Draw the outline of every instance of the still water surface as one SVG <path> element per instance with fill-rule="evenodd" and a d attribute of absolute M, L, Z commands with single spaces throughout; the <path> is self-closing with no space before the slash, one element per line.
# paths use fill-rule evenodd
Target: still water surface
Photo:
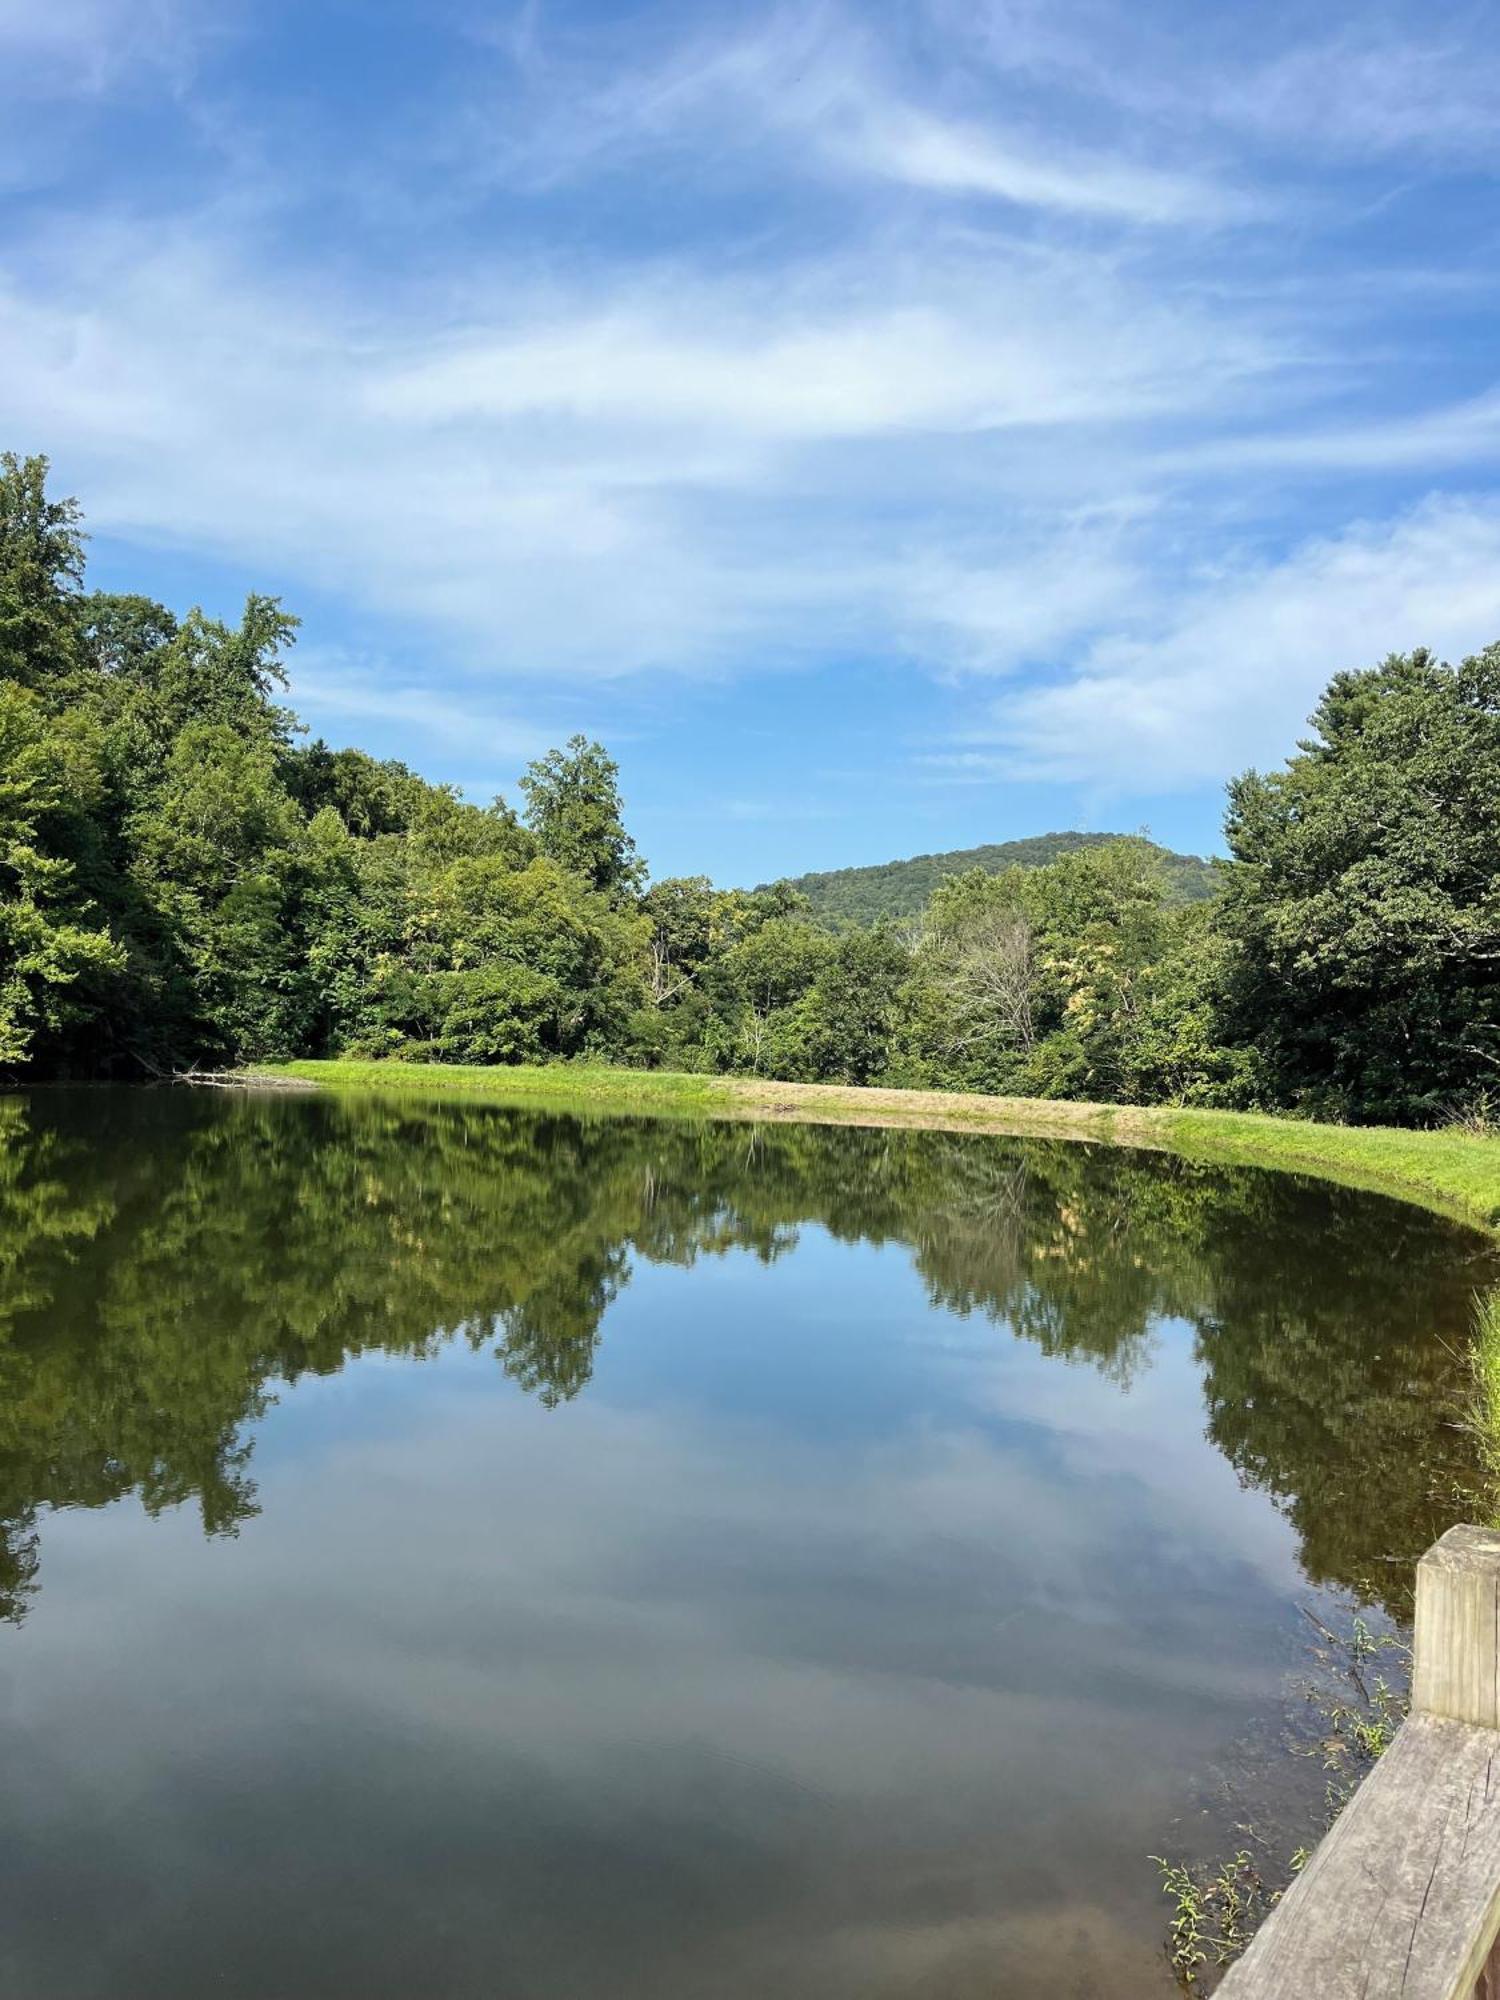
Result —
<path fill-rule="evenodd" d="M 1299 1602 L 1400 1603 L 1414 1555 L 1454 1517 L 1468 1469 L 1453 1418 L 1471 1290 L 1495 1274 L 1478 1239 L 1405 1206 L 1286 1177 L 1058 1143 L 804 1127 L 590 1120 L 472 1105 L 110 1089 L 0 1098 L 0 1989 L 25 2000 L 766 2000 L 1125 2000 L 1170 1994 L 1151 1853 L 1212 1838 L 1211 1773 L 1275 1705 L 1298 1655 Z"/>

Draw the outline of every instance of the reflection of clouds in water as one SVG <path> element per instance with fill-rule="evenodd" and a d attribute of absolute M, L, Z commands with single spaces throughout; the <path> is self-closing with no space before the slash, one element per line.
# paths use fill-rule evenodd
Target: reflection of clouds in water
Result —
<path fill-rule="evenodd" d="M 140 1826 L 139 1862 L 180 1868 L 192 1923 L 218 1926 L 230 1884 L 194 1833 L 218 1826 L 226 1787 L 253 1824 L 293 1815 L 299 1869 L 320 1880 L 365 1804 L 357 1841 L 381 1851 L 380 1898 L 461 1907 L 493 1871 L 494 1950 L 546 1994 L 602 1976 L 589 1954 L 605 1940 L 629 1956 L 642 1994 L 906 1994 L 947 1977 L 943 1992 L 992 1994 L 998 1965 L 1022 1977 L 1046 1925 L 1079 1937 L 1034 1964 L 1092 1966 L 1114 1924 L 1145 1936 L 1155 1887 L 1139 1865 L 1184 1765 L 1232 1732 L 1265 1678 L 1245 1671 L 1207 1628 L 1187 1630 L 1167 1609 L 1182 1557 L 1158 1546 L 1136 1555 L 1155 1497 L 1111 1468 L 1099 1475 L 1105 1512 L 1046 1440 L 920 1421 L 904 1433 L 825 1446 L 752 1420 L 616 1409 L 601 1397 L 556 1417 L 513 1395 L 486 1395 L 476 1361 L 460 1355 L 410 1372 L 404 1435 L 309 1438 L 309 1451 L 262 1461 L 264 1514 L 233 1544 L 204 1544 L 183 1514 L 150 1525 L 129 1509 L 57 1521 L 52 1585 L 27 1630 L 16 1707 L 34 1745 L 25 1806 L 43 1819 L 61 1778 L 73 1829 L 82 1803 Z M 90 1715 L 66 1663 L 81 1646 L 112 1659 L 119 1706 Z M 536 1896 L 540 1855 L 550 1868 L 593 1869 L 594 1889 L 554 1882 L 552 1924 L 515 1916 L 515 1895 Z M 705 1987 L 711 1940 L 659 1934 L 680 1899 L 708 1899 L 723 1958 Z M 1126 1882 L 1121 1910 L 1072 1911 L 1077 1881 Z M 601 1898 L 600 1939 L 558 1943 L 556 1921 Z M 354 1364 L 345 1390 L 387 1389 Z M 434 1837 L 448 1857 L 443 1873 L 420 1850 Z M 269 1420 L 295 1425 L 295 1397 Z"/>
<path fill-rule="evenodd" d="M 1137 1485 L 1136 1507 L 1181 1562 L 1241 1563 L 1251 1568 L 1271 1590 L 1292 1594 L 1302 1582 L 1296 1535 L 1271 1504 L 1248 1504 L 1239 1474 L 1206 1438 L 1202 1369 L 1194 1349 L 1194 1332 L 1180 1321 L 1165 1321 L 1155 1327 L 1151 1366 L 1134 1377 L 1128 1393 L 1088 1367 L 1062 1367 L 1023 1342 L 1007 1342 L 993 1352 L 986 1385 L 976 1388 L 976 1399 L 1008 1420 L 1032 1423 L 1047 1432 L 1063 1467 L 1094 1479 L 1117 1474 Z"/>

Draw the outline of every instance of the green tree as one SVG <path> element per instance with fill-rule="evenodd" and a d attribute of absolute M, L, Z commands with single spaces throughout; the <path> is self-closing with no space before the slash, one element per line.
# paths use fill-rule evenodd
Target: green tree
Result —
<path fill-rule="evenodd" d="M 1171 919 L 1156 851 L 1147 841 L 1131 837 L 1081 849 L 1023 878 L 1026 906 L 1034 934 L 1038 973 L 1035 1004 L 1038 1035 L 1022 1075 L 1023 1086 L 1041 1095 L 1117 1100 L 1128 1093 L 1131 1066 L 1129 1050 L 1149 994 L 1152 971 L 1167 949 Z"/>
<path fill-rule="evenodd" d="M 86 899 L 78 896 L 71 862 L 44 847 L 41 830 L 47 818 L 62 809 L 67 763 L 38 698 L 25 688 L 0 684 L 0 1063 L 24 1062 L 39 1031 L 60 1029 L 72 1014 L 74 990 L 85 972 L 112 969 L 121 961 L 119 951 Z"/>
<path fill-rule="evenodd" d="M 584 878 L 595 889 L 617 898 L 638 893 L 646 873 L 624 824 L 616 764 L 600 745 L 577 733 L 563 750 L 553 750 L 529 766 L 520 783 L 526 803 L 525 819 L 547 857 Z"/>
<path fill-rule="evenodd" d="M 606 1042 L 640 997 L 634 969 L 638 951 L 639 921 L 625 918 L 575 876 L 542 855 L 517 870 L 499 856 L 459 859 L 430 880 L 409 936 L 409 960 L 425 979 L 433 1053 L 449 1060 L 514 1061 L 573 1054 Z"/>
<path fill-rule="evenodd" d="M 193 973 L 208 1049 L 228 1059 L 282 1057 L 296 1053 L 309 1001 L 304 954 L 289 918 L 302 822 L 281 781 L 272 743 L 242 734 L 226 722 L 195 722 L 177 734 L 160 784 L 133 822 L 133 875 L 149 901 L 175 933 Z"/>
<path fill-rule="evenodd" d="M 655 1007 L 667 1007 L 695 984 L 716 949 L 724 943 L 727 900 L 704 875 L 690 878 L 668 878 L 651 886 L 642 899 L 642 912 L 650 924 L 646 973 L 648 998 Z"/>
<path fill-rule="evenodd" d="M 76 672 L 82 659 L 76 599 L 84 577 L 84 552 L 80 510 L 75 500 L 52 500 L 45 491 L 49 461 L 40 455 L 22 459 L 10 451 L 0 454 L 0 678 L 43 691 L 54 697 Z"/>
<path fill-rule="evenodd" d="M 905 1080 L 984 1090 L 1014 1089 L 1020 1068 L 1035 1046 L 1038 973 L 1034 924 L 1024 888 L 1024 870 L 1018 867 L 995 876 L 977 868 L 941 882 L 924 912 L 913 959 L 897 1071 Z"/>
<path fill-rule="evenodd" d="M 1260 1052 L 1275 1097 L 1316 1111 L 1359 1119 L 1430 1120 L 1500 1078 L 1500 645 L 1449 667 L 1424 650 L 1390 657 L 1379 668 L 1336 675 L 1312 718 L 1313 734 L 1280 772 L 1246 774 L 1231 785 L 1225 834 L 1233 857 L 1222 922 L 1235 950 L 1231 1033 Z"/>
<path fill-rule="evenodd" d="M 249 595 L 238 626 L 231 626 L 193 609 L 158 646 L 140 643 L 127 655 L 130 666 L 123 702 L 112 710 L 132 733 L 132 752 L 146 772 L 168 754 L 179 733 L 197 724 L 219 724 L 272 745 L 285 755 L 296 718 L 273 698 L 287 683 L 281 656 L 294 641 L 299 621 L 270 596 Z M 149 635 L 149 626 L 133 636 L 140 642 Z"/>
<path fill-rule="evenodd" d="M 710 970 L 713 1017 L 707 1032 L 715 1067 L 797 1079 L 806 1070 L 805 1019 L 796 1011 L 832 954 L 833 942 L 829 935 L 804 917 L 775 915 L 742 930 L 717 958 Z"/>
<path fill-rule="evenodd" d="M 1266 1089 L 1262 1062 L 1255 1046 L 1227 1039 L 1225 1029 L 1234 964 L 1233 949 L 1223 934 L 1214 905 L 1203 901 L 1169 912 L 1163 951 L 1145 970 L 1128 1030 L 1119 1050 L 1122 1094 L 1128 1102 L 1243 1107 L 1263 1100 Z"/>
<path fill-rule="evenodd" d="M 883 926 L 868 930 L 854 930 L 839 937 L 815 979 L 800 1009 L 805 1068 L 812 1079 L 863 1085 L 878 1079 L 886 1069 L 910 964 L 910 953 L 892 929 Z"/>
<path fill-rule="evenodd" d="M 1158 1094 L 1223 1102 L 1232 1086 L 1209 1047 L 1218 1025 L 1212 903 L 1183 906 L 1170 900 L 1158 849 L 1141 837 L 1076 845 L 1045 866 L 1016 867 L 998 876 L 976 869 L 941 883 L 924 916 L 893 1057 L 893 1075 L 907 1082 L 1046 1096 L 1132 1101 Z"/>
<path fill-rule="evenodd" d="M 179 622 L 167 608 L 142 595 L 93 592 L 80 603 L 81 634 L 93 664 L 103 673 L 142 681 L 150 674 L 154 660 L 178 636 Z"/>
<path fill-rule="evenodd" d="M 286 786 L 310 820 L 325 808 L 335 811 L 349 833 L 362 840 L 409 830 L 424 784 L 397 760 L 379 761 L 356 749 L 333 750 L 321 740 L 295 748 L 287 759 L 283 774 Z"/>

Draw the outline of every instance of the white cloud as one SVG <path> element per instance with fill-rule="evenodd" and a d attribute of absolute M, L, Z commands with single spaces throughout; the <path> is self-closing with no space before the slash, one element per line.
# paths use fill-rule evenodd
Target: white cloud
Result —
<path fill-rule="evenodd" d="M 1081 155 L 1066 148 L 1045 152 L 1029 151 L 974 123 L 942 119 L 901 105 L 871 101 L 857 107 L 849 136 L 831 140 L 836 154 L 880 176 L 913 187 L 959 195 L 984 196 L 1014 204 L 1077 215 L 1148 224 L 1230 221 L 1254 214 L 1257 204 L 1205 179 L 1167 173 L 1120 158 Z"/>
<path fill-rule="evenodd" d="M 867 437 L 912 430 L 968 431 L 1143 415 L 1196 400 L 1197 385 L 1181 377 L 1185 353 L 1217 374 L 1236 365 L 1233 356 L 1214 357 L 1206 333 L 1187 320 L 1176 329 L 1141 301 L 1125 301 L 1112 350 L 1101 354 L 1076 316 L 1059 323 L 1055 311 L 1068 285 L 1010 272 L 1004 323 L 990 320 L 986 307 L 999 304 L 1000 285 L 964 300 L 892 309 L 849 307 L 835 301 L 798 302 L 796 285 L 745 286 L 739 297 L 679 281 L 674 315 L 632 304 L 459 342 L 367 385 L 372 414 L 418 423 L 558 417 L 640 430 L 693 431 L 773 443 Z"/>
<path fill-rule="evenodd" d="M 226 557 L 282 591 L 308 585 L 439 629 L 476 671 L 593 674 L 887 646 L 893 629 L 931 636 L 996 621 L 964 609 L 958 583 L 951 612 L 933 611 L 979 518 L 991 543 L 1023 539 L 1031 581 L 1018 576 L 1010 644 L 1023 653 L 1062 630 L 1036 579 L 1097 601 L 1111 573 L 1078 581 L 1075 486 L 1060 495 L 1056 553 L 1036 494 L 1099 473 L 1099 452 L 1063 473 L 1065 435 L 1160 416 L 1207 418 L 1218 400 L 1248 394 L 1282 359 L 1275 338 L 1185 294 L 1168 309 L 1099 260 L 967 246 L 866 251 L 765 275 L 598 271 L 566 288 L 495 274 L 487 305 L 429 290 L 354 301 L 301 272 L 271 278 L 235 248 L 235 217 L 214 215 L 158 236 L 120 226 L 52 236 L 46 257 L 0 291 L 0 427 L 25 448 L 48 448 L 101 532 Z M 1024 522 L 1004 494 L 1027 494 Z"/>
<path fill-rule="evenodd" d="M 989 723 L 956 752 L 964 769 L 1087 782 L 1145 795 L 1211 782 L 1248 765 L 1280 762 L 1333 670 L 1375 664 L 1389 652 L 1426 644 L 1446 657 L 1460 657 L 1500 637 L 1500 503 L 1492 499 L 1433 498 L 1388 522 L 1356 524 L 1335 536 L 1308 541 L 1280 561 L 1233 569 L 1200 582 L 1175 614 L 1161 609 L 1134 636 L 1112 635 L 1089 646 L 1078 670 L 1052 684 L 1025 688 L 992 708 Z"/>

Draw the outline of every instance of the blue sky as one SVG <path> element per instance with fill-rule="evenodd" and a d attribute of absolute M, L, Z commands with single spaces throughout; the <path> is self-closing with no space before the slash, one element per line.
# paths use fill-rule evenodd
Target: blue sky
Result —
<path fill-rule="evenodd" d="M 1500 637 L 1499 50 L 1487 6 L 1212 7 L 1199 0 L 920 0 L 791 6 L 372 0 L 0 0 L 0 442 L 47 453 L 90 514 L 94 579 L 231 614 L 247 588 L 272 590 L 304 617 L 294 696 L 311 727 L 489 796 L 540 749 L 581 727 L 620 758 L 633 826 L 653 869 L 739 881 L 1062 827 L 1139 827 L 1199 850 L 1216 844 L 1224 778 L 1287 754 L 1327 674 L 1423 642 L 1453 657 Z"/>

